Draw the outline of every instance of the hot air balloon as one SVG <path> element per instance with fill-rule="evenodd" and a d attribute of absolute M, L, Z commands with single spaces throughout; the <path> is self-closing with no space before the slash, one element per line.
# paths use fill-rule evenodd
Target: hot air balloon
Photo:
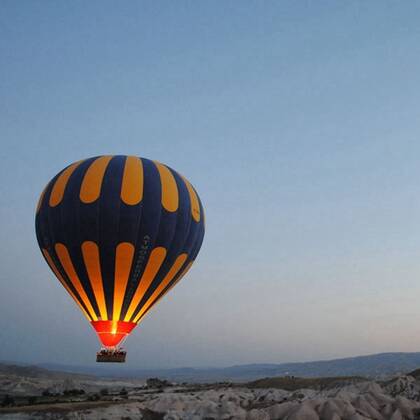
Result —
<path fill-rule="evenodd" d="M 96 331 L 103 348 L 97 354 L 97 361 L 125 362 L 125 353 L 120 347 L 123 341 L 142 320 L 151 309 L 188 271 L 196 258 L 204 237 L 204 214 L 202 204 L 195 190 L 186 178 L 164 164 L 140 157 L 119 155 L 94 157 L 71 164 L 56 175 L 46 186 L 40 197 L 36 213 L 36 232 L 38 243 L 46 262 Z"/>

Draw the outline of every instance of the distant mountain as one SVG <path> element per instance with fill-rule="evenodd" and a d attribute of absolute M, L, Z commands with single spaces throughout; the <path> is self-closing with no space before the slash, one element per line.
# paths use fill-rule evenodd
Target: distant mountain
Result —
<path fill-rule="evenodd" d="M 286 376 L 311 377 L 358 376 L 363 376 L 376 378 L 381 377 L 391 376 L 412 371 L 420 367 L 420 352 L 415 353 L 385 353 L 324 361 L 275 364 L 253 364 L 233 366 L 224 368 L 190 368 L 168 369 L 131 369 L 127 367 L 98 365 L 90 366 L 74 366 L 54 364 L 39 364 L 40 367 L 52 370 L 86 374 L 107 377 L 119 377 L 143 379 L 150 377 L 157 377 L 179 382 L 247 381 L 265 377 Z"/>
<path fill-rule="evenodd" d="M 63 376 L 67 378 L 87 379 L 92 377 L 82 373 L 72 372 L 64 369 L 62 370 L 54 369 L 54 370 L 37 366 L 31 365 L 13 364 L 2 362 L 0 362 L 0 375 L 13 375 L 17 376 L 35 378 L 46 379 L 63 378 Z"/>

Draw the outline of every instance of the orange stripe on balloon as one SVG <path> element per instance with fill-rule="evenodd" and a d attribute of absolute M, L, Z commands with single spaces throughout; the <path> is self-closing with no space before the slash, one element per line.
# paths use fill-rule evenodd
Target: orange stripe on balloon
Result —
<path fill-rule="evenodd" d="M 98 199 L 100 195 L 103 178 L 107 167 L 109 163 L 113 156 L 103 156 L 96 159 L 89 167 L 84 176 L 80 191 L 80 200 L 85 203 L 92 203 Z"/>
<path fill-rule="evenodd" d="M 185 275 L 188 272 L 192 265 L 194 261 L 190 261 L 182 272 L 179 276 L 176 281 L 172 283 L 168 289 L 160 296 L 157 299 L 153 304 L 149 306 L 149 309 L 155 305 L 172 289 Z M 146 310 L 143 314 L 138 320 L 137 322 L 140 322 L 143 317 L 147 314 L 148 310 Z"/>
<path fill-rule="evenodd" d="M 82 252 L 84 261 L 90 281 L 95 297 L 100 313 L 101 319 L 104 320 L 108 319 L 105 299 L 104 295 L 103 282 L 101 271 L 99 251 L 98 245 L 92 241 L 85 241 L 82 245 Z"/>
<path fill-rule="evenodd" d="M 65 169 L 59 176 L 53 186 L 50 196 L 49 201 L 49 206 L 53 207 L 57 206 L 62 201 L 67 184 L 70 177 L 75 170 L 83 161 L 81 161 L 74 163 Z"/>
<path fill-rule="evenodd" d="M 183 177 L 182 177 L 187 187 L 190 198 L 191 208 L 191 212 L 193 219 L 197 222 L 201 221 L 200 220 L 200 207 L 198 197 L 194 189 L 188 180 Z"/>
<path fill-rule="evenodd" d="M 48 185 L 47 185 L 42 192 L 38 201 L 37 207 L 36 209 L 36 213 L 38 213 L 42 205 L 45 193 L 48 187 Z"/>
<path fill-rule="evenodd" d="M 152 250 L 150 255 L 146 266 L 135 293 L 130 303 L 129 307 L 125 316 L 124 321 L 129 322 L 134 312 L 150 286 L 161 266 L 166 256 L 167 252 L 165 248 L 161 247 L 157 247 Z"/>
<path fill-rule="evenodd" d="M 161 201 L 163 206 L 167 211 L 172 212 L 176 211 L 178 209 L 179 201 L 178 190 L 176 182 L 174 177 L 170 170 L 164 165 L 158 162 L 154 162 L 159 172 L 161 183 L 162 188 Z"/>
<path fill-rule="evenodd" d="M 165 277 L 147 301 L 135 318 L 133 322 L 138 322 L 142 316 L 153 304 L 156 299 L 165 288 L 176 275 L 184 263 L 187 257 L 187 253 L 185 253 L 178 256 L 175 262 Z"/>
<path fill-rule="evenodd" d="M 188 272 L 192 265 L 194 261 L 190 261 L 184 269 L 176 281 L 173 283 L 171 285 L 165 293 L 165 294 L 171 290 L 185 275 Z M 163 297 L 164 295 L 160 296 Z"/>
<path fill-rule="evenodd" d="M 51 256 L 50 255 L 46 249 L 42 248 L 42 251 L 50 267 L 58 279 L 77 304 L 85 316 L 89 321 L 92 321 L 92 319 L 81 304 L 77 297 L 76 297 L 72 291 L 68 286 L 66 282 L 60 273 L 52 260 Z"/>
<path fill-rule="evenodd" d="M 55 246 L 55 250 L 64 269 L 71 282 L 81 298 L 89 313 L 92 319 L 96 321 L 97 317 L 90 301 L 85 291 L 75 270 L 68 251 L 65 245 L 56 242 Z"/>
<path fill-rule="evenodd" d="M 142 199 L 143 193 L 143 168 L 142 161 L 138 157 L 132 156 L 128 156 L 126 159 L 123 176 L 121 191 L 121 198 L 123 202 L 129 205 L 135 205 L 139 203 Z"/>
<path fill-rule="evenodd" d="M 134 254 L 134 247 L 131 243 L 123 242 L 117 245 L 116 251 L 115 274 L 114 290 L 113 313 L 113 320 L 118 321 L 120 317 L 122 305 L 125 294 L 126 288 Z"/>

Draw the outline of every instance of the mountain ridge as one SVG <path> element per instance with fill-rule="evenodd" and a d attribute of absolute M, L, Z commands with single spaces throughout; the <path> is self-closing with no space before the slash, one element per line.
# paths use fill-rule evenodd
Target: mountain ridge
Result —
<path fill-rule="evenodd" d="M 226 367 L 189 367 L 158 369 L 143 369 L 124 366 L 112 366 L 93 365 L 89 366 L 75 365 L 68 365 L 53 363 L 39 363 L 33 365 L 53 371 L 58 371 L 92 375 L 103 377 L 145 378 L 155 376 L 178 382 L 231 381 L 246 381 L 264 377 L 287 376 L 312 377 L 347 376 L 357 375 L 375 378 L 391 376 L 412 371 L 420 367 L 420 352 L 388 352 L 382 353 L 306 362 L 270 363 L 256 363 L 230 366 Z"/>

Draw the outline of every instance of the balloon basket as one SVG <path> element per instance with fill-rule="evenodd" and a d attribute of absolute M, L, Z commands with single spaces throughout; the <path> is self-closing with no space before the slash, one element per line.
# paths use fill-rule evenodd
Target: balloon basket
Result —
<path fill-rule="evenodd" d="M 96 358 L 96 362 L 113 363 L 124 363 L 126 358 L 126 353 L 124 350 L 120 349 L 103 349 L 98 352 L 97 353 Z"/>

